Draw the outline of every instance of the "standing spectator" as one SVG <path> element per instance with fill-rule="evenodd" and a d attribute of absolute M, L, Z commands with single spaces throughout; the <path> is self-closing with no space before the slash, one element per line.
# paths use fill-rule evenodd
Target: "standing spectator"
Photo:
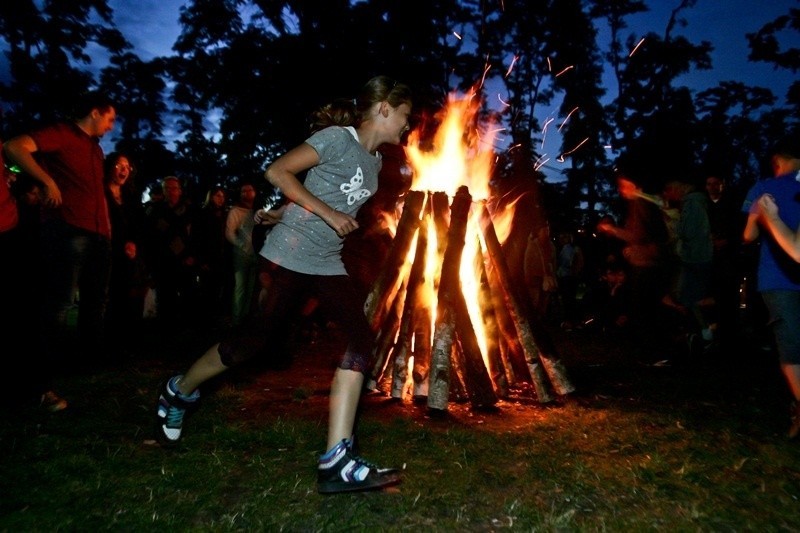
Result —
<path fill-rule="evenodd" d="M 558 289 L 556 274 L 556 249 L 551 239 L 549 223 L 545 220 L 539 220 L 534 226 L 530 233 L 524 256 L 523 265 L 525 284 L 532 311 L 532 320 L 541 321 L 546 319 L 550 305 L 550 298 Z"/>
<path fill-rule="evenodd" d="M 97 93 L 90 93 L 83 100 L 78 110 L 78 119 L 70 123 L 59 123 L 10 139 L 6 145 L 6 154 L 27 174 L 42 183 L 44 195 L 44 217 L 41 234 L 43 276 L 42 334 L 43 354 L 52 364 L 43 365 L 42 375 L 46 378 L 55 363 L 70 364 L 65 358 L 68 353 L 81 353 L 95 358 L 100 356 L 103 340 L 104 315 L 111 264 L 111 230 L 104 190 L 104 155 L 98 139 L 113 129 L 116 117 L 115 109 L 108 99 Z M 78 346 L 77 351 L 70 352 L 68 315 L 78 298 Z M 65 408 L 67 402 L 54 394 L 49 400 L 51 408 Z"/>
<path fill-rule="evenodd" d="M 258 280 L 257 256 L 254 250 L 252 236 L 255 224 L 254 215 L 254 208 L 256 196 L 256 190 L 254 184 L 248 181 L 243 181 L 239 187 L 238 200 L 228 213 L 225 231 L 225 236 L 232 248 L 232 261 L 234 281 L 232 303 L 232 326 L 239 326 L 250 312 L 253 306 L 256 281 Z"/>
<path fill-rule="evenodd" d="M 355 217 L 359 209 L 377 190 L 381 160 L 376 149 L 383 143 L 399 144 L 407 129 L 411 108 L 409 87 L 381 75 L 369 80 L 355 100 L 341 99 L 321 109 L 314 117 L 313 133 L 306 141 L 272 163 L 264 174 L 271 184 L 282 191 L 289 202 L 279 222 L 267 236 L 261 251 L 265 268 L 270 271 L 272 283 L 260 315 L 255 317 L 234 336 L 212 346 L 182 375 L 171 377 L 160 391 L 157 409 L 158 437 L 164 443 L 177 443 L 181 437 L 185 410 L 198 400 L 200 385 L 235 365 L 262 353 L 285 350 L 291 312 L 306 301 L 301 297 L 309 288 L 320 294 L 320 301 L 343 326 L 340 330 L 348 335 L 348 346 L 335 371 L 330 391 L 327 446 L 318 463 L 317 489 L 324 494 L 375 489 L 398 483 L 400 479 L 396 471 L 379 468 L 356 455 L 354 429 L 364 384 L 364 374 L 370 370 L 375 338 L 363 312 L 363 303 L 346 271 L 341 255 L 343 238 L 359 228 Z M 307 172 L 302 183 L 297 176 Z"/>
<path fill-rule="evenodd" d="M 584 265 L 584 258 L 582 249 L 574 241 L 574 234 L 570 231 L 561 231 L 558 237 L 559 246 L 556 263 L 557 267 L 556 271 L 559 295 L 561 300 L 563 316 L 562 328 L 569 331 L 580 321 L 580 313 L 578 303 L 578 288 L 583 275 Z"/>
<path fill-rule="evenodd" d="M 143 210 L 133 184 L 134 168 L 128 156 L 121 152 L 114 152 L 107 157 L 105 163 L 105 175 L 106 197 L 109 208 L 112 232 L 112 260 L 108 304 L 106 313 L 108 334 L 122 348 L 130 347 L 131 343 L 140 337 L 144 305 L 144 296 L 148 283 L 146 271 L 141 254 L 141 234 L 143 230 Z"/>
<path fill-rule="evenodd" d="M 226 238 L 226 222 L 228 214 L 227 193 L 224 187 L 216 185 L 209 189 L 192 230 L 192 238 L 197 257 L 200 280 L 199 288 L 200 292 L 199 298 L 202 311 L 199 318 L 210 326 L 221 326 L 227 315 L 227 309 L 219 303 L 230 300 L 231 266 L 230 246 Z"/>
<path fill-rule="evenodd" d="M 800 269 L 797 240 L 790 229 L 800 225 L 800 142 L 797 137 L 780 140 L 770 152 L 774 178 L 759 180 L 747 193 L 741 210 L 748 214 L 743 236 L 744 241 L 751 242 L 761 238 L 760 254 L 757 275 L 757 288 L 763 299 L 769 312 L 772 330 L 780 362 L 780 366 L 792 397 L 791 417 L 788 435 L 791 440 L 800 434 L 800 327 Z"/>
<path fill-rule="evenodd" d="M 733 347 L 737 336 L 737 326 L 740 301 L 738 293 L 744 270 L 741 257 L 741 237 L 744 226 L 744 218 L 740 211 L 740 206 L 730 193 L 723 178 L 716 175 L 709 175 L 705 181 L 705 188 L 708 198 L 708 211 L 713 247 L 712 272 L 712 282 L 711 289 L 718 315 L 718 336 L 722 350 Z"/>
<path fill-rule="evenodd" d="M 166 331 L 176 331 L 187 325 L 195 309 L 197 288 L 195 268 L 196 264 L 195 252 L 192 247 L 191 232 L 195 217 L 192 207 L 183 197 L 183 190 L 180 180 L 175 176 L 167 176 L 162 181 L 162 188 L 165 197 L 164 201 L 157 201 L 150 204 L 145 214 L 145 224 L 148 265 L 153 277 L 156 292 L 158 320 Z"/>
<path fill-rule="evenodd" d="M 692 184 L 687 181 L 673 180 L 665 187 L 665 199 L 679 206 L 679 214 L 675 228 L 676 250 L 679 264 L 677 282 L 675 289 L 675 300 L 693 319 L 689 324 L 688 338 L 690 351 L 699 351 L 699 347 L 706 348 L 712 344 L 716 328 L 715 307 L 711 291 L 711 281 L 713 248 L 706 195 Z M 693 342 L 695 338 L 703 341 Z M 700 355 L 694 352 L 689 355 Z"/>

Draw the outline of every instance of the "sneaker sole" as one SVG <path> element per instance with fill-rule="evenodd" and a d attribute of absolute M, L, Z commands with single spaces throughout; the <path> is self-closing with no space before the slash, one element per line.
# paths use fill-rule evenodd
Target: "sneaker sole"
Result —
<path fill-rule="evenodd" d="M 374 479 L 367 482 L 346 482 L 342 481 L 318 483 L 318 493 L 323 494 L 332 494 L 354 492 L 359 492 L 377 490 L 398 484 L 401 480 L 400 476 L 390 474 L 381 476 L 379 479 Z"/>

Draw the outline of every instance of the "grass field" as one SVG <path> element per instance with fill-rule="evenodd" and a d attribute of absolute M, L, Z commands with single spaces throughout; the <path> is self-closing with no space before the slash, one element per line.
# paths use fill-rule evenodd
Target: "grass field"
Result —
<path fill-rule="evenodd" d="M 315 489 L 315 465 L 325 439 L 328 384 L 336 341 L 299 343 L 292 369 L 278 373 L 253 367 L 238 369 L 204 387 L 201 408 L 189 418 L 184 443 L 168 450 L 152 442 L 152 415 L 158 383 L 199 355 L 202 339 L 149 343 L 116 362 L 60 377 L 58 390 L 71 401 L 69 409 L 53 415 L 34 407 L 3 408 L 0 440 L 0 530 L 5 531 L 416 531 L 800 531 L 800 443 L 786 441 L 787 395 L 773 354 L 742 346 L 748 357 L 738 359 L 729 354 L 681 365 L 640 362 L 622 345 L 587 330 L 558 335 L 561 354 L 578 389 L 573 397 L 542 406 L 522 388 L 499 403 L 496 410 L 475 413 L 467 404 L 452 404 L 446 413 L 432 413 L 423 405 L 372 394 L 365 398 L 359 432 L 361 451 L 368 460 L 404 468 L 402 484 L 381 492 L 320 496 Z"/>

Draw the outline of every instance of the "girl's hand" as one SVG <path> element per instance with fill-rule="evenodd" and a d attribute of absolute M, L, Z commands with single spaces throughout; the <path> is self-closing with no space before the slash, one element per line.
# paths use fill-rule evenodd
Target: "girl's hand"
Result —
<path fill-rule="evenodd" d="M 342 238 L 359 228 L 358 222 L 351 216 L 336 210 L 331 210 L 330 214 L 322 219 L 336 232 L 338 236 Z"/>

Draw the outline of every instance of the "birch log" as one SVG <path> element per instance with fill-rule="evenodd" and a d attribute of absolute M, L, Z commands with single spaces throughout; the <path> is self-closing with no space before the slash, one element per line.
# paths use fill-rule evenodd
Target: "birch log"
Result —
<path fill-rule="evenodd" d="M 383 266 L 366 299 L 364 306 L 365 315 L 373 328 L 377 331 L 388 313 L 394 297 L 407 273 L 407 263 L 408 253 L 417 230 L 426 193 L 418 191 L 409 191 L 406 197 L 403 210 L 392 245 Z"/>
<path fill-rule="evenodd" d="M 547 388 L 536 345 L 529 326 L 510 285 L 508 268 L 488 210 L 484 204 L 481 209 L 480 222 L 481 228 L 493 269 L 503 293 L 503 298 L 525 355 L 525 358 L 535 391 L 540 403 L 548 403 L 553 399 Z"/>
<path fill-rule="evenodd" d="M 484 257 L 480 243 L 478 241 L 474 266 L 479 278 L 479 304 L 485 337 L 486 347 L 487 352 L 486 357 L 491 378 L 499 396 L 505 398 L 509 393 L 508 385 L 511 381 L 507 377 L 511 371 L 506 369 L 501 355 L 500 342 L 500 331 L 495 312 L 495 303 L 491 293 Z"/>
<path fill-rule="evenodd" d="M 450 225 L 446 239 L 447 244 L 444 254 L 438 294 L 436 323 L 434 331 L 428 401 L 428 407 L 432 409 L 446 410 L 449 394 L 451 356 L 455 339 L 456 319 L 454 301 L 456 291 L 460 291 L 459 275 L 461 259 L 464 246 L 467 220 L 471 203 L 471 196 L 466 187 L 462 186 L 458 189 L 452 203 L 450 213 Z"/>

